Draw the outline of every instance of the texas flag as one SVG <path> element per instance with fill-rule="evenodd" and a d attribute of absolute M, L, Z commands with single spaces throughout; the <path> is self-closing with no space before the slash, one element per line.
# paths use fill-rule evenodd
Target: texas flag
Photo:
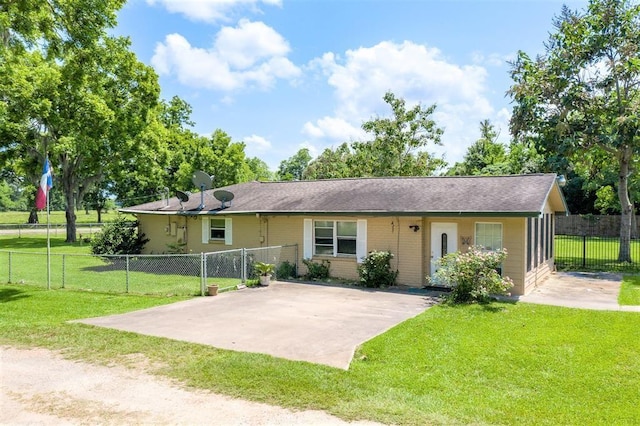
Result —
<path fill-rule="evenodd" d="M 44 164 L 43 171 L 37 193 L 35 203 L 36 209 L 41 210 L 46 208 L 47 200 L 47 196 L 49 191 L 52 187 L 52 176 L 51 165 L 47 157 Z"/>

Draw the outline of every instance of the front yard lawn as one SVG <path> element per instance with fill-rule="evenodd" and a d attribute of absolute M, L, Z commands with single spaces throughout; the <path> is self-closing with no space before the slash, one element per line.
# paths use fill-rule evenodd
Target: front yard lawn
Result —
<path fill-rule="evenodd" d="M 128 311 L 170 302 L 178 298 L 102 294 L 64 290 L 46 291 L 30 286 L 0 286 L 0 345 L 39 346 L 60 350 L 68 357 L 103 363 L 119 362 L 126 364 L 130 354 L 144 354 L 156 373 L 183 381 L 188 385 L 247 399 L 299 409 L 323 409 L 348 420 L 363 419 L 400 424 L 640 424 L 640 406 L 637 402 L 640 379 L 640 313 L 592 311 L 538 305 L 499 303 L 489 305 L 437 306 L 373 339 L 359 349 L 349 371 L 262 355 L 221 350 L 210 347 L 77 324 L 68 324 L 68 320 Z"/>
<path fill-rule="evenodd" d="M 620 292 L 618 298 L 618 303 L 621 305 L 640 305 L 640 276 L 634 275 L 626 275 L 623 280 L 621 286 Z"/>

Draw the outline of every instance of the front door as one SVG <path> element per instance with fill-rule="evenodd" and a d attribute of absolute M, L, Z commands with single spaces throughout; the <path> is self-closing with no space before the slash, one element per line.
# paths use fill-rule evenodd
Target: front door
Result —
<path fill-rule="evenodd" d="M 457 251 L 457 223 L 443 223 L 435 222 L 431 224 L 431 276 L 433 276 L 437 270 L 437 260 L 449 253 Z"/>

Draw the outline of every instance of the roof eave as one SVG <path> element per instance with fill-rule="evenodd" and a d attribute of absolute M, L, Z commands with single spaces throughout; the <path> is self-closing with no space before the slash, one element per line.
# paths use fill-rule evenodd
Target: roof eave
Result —
<path fill-rule="evenodd" d="M 230 215 L 252 215 L 256 214 L 278 216 L 328 215 L 357 216 L 381 216 L 385 217 L 396 216 L 414 216 L 437 217 L 538 217 L 541 211 L 373 211 L 369 210 L 357 211 L 287 211 L 253 210 L 235 211 L 231 210 L 173 211 L 140 210 L 126 209 L 118 210 L 124 213 L 141 214 L 180 215 L 188 216 L 211 215 L 221 214 Z"/>

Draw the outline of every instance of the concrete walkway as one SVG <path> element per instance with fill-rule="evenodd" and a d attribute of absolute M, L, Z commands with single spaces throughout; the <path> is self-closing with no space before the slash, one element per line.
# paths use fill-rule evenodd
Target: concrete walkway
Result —
<path fill-rule="evenodd" d="M 617 300 L 622 279 L 621 275 L 612 273 L 596 272 L 556 272 L 528 295 L 520 296 L 515 299 L 521 302 L 551 305 L 578 308 L 600 310 L 631 311 L 640 312 L 640 306 L 620 306 Z"/>
<path fill-rule="evenodd" d="M 209 345 L 219 348 L 268 354 L 293 360 L 301 360 L 347 369 L 358 346 L 403 321 L 419 314 L 437 302 L 437 293 L 424 291 L 411 293 L 405 292 L 377 291 L 337 286 L 276 282 L 267 287 L 257 288 L 248 288 L 211 297 L 202 297 L 172 304 L 123 314 L 77 321 L 82 323 Z"/>

